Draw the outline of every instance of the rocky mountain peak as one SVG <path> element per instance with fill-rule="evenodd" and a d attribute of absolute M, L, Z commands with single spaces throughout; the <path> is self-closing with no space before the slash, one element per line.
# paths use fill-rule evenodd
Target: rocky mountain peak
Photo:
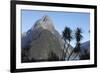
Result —
<path fill-rule="evenodd" d="M 57 56 L 57 59 L 58 57 L 60 61 L 61 59 L 62 61 L 64 53 L 63 49 L 64 41 L 62 38 L 62 37 L 56 29 L 54 28 L 52 18 L 47 15 L 44 16 L 37 20 L 33 26 L 25 33 L 23 33 L 21 39 L 22 55 L 22 62 L 26 62 L 30 61 L 34 62 L 32 60 L 40 61 L 43 60 L 48 60 L 49 56 L 50 53 L 50 56 L 52 52 L 53 53 Z M 72 49 L 71 45 L 70 48 L 71 49 Z"/>
<path fill-rule="evenodd" d="M 36 22 L 32 29 L 42 28 L 47 30 L 51 32 L 53 32 L 54 29 L 53 22 L 49 16 L 48 15 L 44 15 L 43 17 L 36 21 Z"/>
<path fill-rule="evenodd" d="M 48 15 L 44 15 L 42 18 L 43 21 L 51 21 L 51 19 Z"/>

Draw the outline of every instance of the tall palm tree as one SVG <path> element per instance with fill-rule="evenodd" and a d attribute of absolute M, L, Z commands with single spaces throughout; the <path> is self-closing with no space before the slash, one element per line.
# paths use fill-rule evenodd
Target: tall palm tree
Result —
<path fill-rule="evenodd" d="M 81 28 L 77 28 L 75 32 L 75 37 L 77 44 L 76 42 L 76 47 L 73 49 L 68 58 L 68 61 L 73 53 L 74 52 L 75 52 L 79 53 L 80 49 L 80 44 L 81 46 L 80 40 L 81 42 L 83 35 L 82 37 L 82 33 L 81 35 L 82 31 Z M 74 60 L 77 56 L 77 55 L 73 58 Z"/>
<path fill-rule="evenodd" d="M 77 28 L 75 33 L 76 45 L 75 51 L 76 50 L 75 52 L 79 52 L 80 50 L 81 41 L 83 36 L 82 37 L 82 32 L 81 28 Z"/>
<path fill-rule="evenodd" d="M 65 27 L 65 28 L 62 35 L 63 35 L 63 38 L 65 42 L 64 47 L 64 48 L 66 52 L 67 53 L 68 53 L 68 49 L 70 44 L 70 42 L 72 39 L 72 31 L 69 27 Z M 66 47 L 67 41 L 68 43 L 67 49 Z M 65 54 L 65 56 L 66 56 L 66 55 Z"/>
<path fill-rule="evenodd" d="M 83 37 L 82 35 L 82 31 L 81 28 L 77 28 L 75 33 L 76 45 L 74 49 L 74 52 L 78 53 L 74 58 L 75 59 L 76 58 L 80 51 L 81 41 Z"/>

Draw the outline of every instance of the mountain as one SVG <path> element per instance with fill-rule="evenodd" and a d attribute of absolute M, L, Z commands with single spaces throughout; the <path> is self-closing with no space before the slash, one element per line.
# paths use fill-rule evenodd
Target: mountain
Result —
<path fill-rule="evenodd" d="M 36 21 L 35 25 L 31 28 L 32 30 L 37 29 L 41 27 L 44 29 L 45 29 L 53 33 L 54 33 L 55 27 L 54 29 L 53 23 L 50 17 L 46 15 L 44 16 L 40 19 Z"/>
<path fill-rule="evenodd" d="M 75 52 L 74 51 L 69 60 L 85 60 L 90 59 L 90 41 L 85 41 L 87 42 L 81 43 L 80 50 L 80 52 L 79 53 Z M 68 57 L 69 56 L 66 56 L 66 60 Z"/>
<path fill-rule="evenodd" d="M 64 60 L 65 51 L 64 48 L 64 41 L 59 33 L 55 28 L 53 25 L 53 21 L 52 20 L 49 16 L 46 15 L 44 16 L 35 22 L 35 24 L 26 32 L 22 33 L 21 41 L 22 55 L 21 54 L 22 58 L 21 58 L 22 60 L 20 61 L 24 62 L 45 61 L 53 61 Z M 77 57 L 77 53 L 73 52 L 73 53 L 69 60 L 77 60 L 81 59 L 82 60 L 89 59 L 90 57 L 90 41 L 88 41 L 81 44 L 80 56 L 79 54 Z M 71 52 L 72 52 L 73 48 L 71 45 L 70 45 L 68 49 L 68 53 L 65 54 L 67 54 L 65 59 L 67 60 L 68 57 Z M 68 46 L 66 43 L 66 47 Z"/>
<path fill-rule="evenodd" d="M 80 59 L 84 60 L 85 59 L 90 59 L 90 41 L 85 41 L 87 42 L 82 43 L 80 53 Z"/>
<path fill-rule="evenodd" d="M 25 33 L 22 35 L 22 41 L 21 45 L 22 43 L 22 48 L 26 48 L 28 45 L 30 41 L 31 43 L 32 39 L 36 39 L 38 35 L 39 36 L 40 35 L 38 34 L 44 30 L 47 30 L 52 33 L 52 34 L 56 36 L 56 39 L 57 37 L 59 41 L 62 48 L 64 47 L 62 46 L 64 43 L 64 41 L 63 41 L 61 36 L 55 29 L 53 25 L 53 23 L 49 16 L 46 15 L 44 16 L 40 19 L 36 21 L 35 25 L 30 28 L 32 29 L 30 29 Z"/>
<path fill-rule="evenodd" d="M 90 53 L 90 41 L 85 41 L 87 42 L 82 43 L 81 48 L 81 54 L 85 54 L 85 50 L 88 52 L 86 53 Z"/>
<path fill-rule="evenodd" d="M 21 39 L 22 55 L 22 62 L 33 61 L 44 61 L 49 59 L 52 60 L 50 59 L 52 55 L 54 57 L 54 60 L 56 56 L 57 60 L 61 60 L 63 59 L 64 51 L 63 52 L 64 41 L 61 36 L 56 30 L 53 25 L 53 23 L 50 17 L 46 15 L 44 16 L 40 19 L 35 22 L 34 26 L 31 27 L 28 31 L 23 33 Z"/>
<path fill-rule="evenodd" d="M 51 52 L 55 53 L 56 57 L 57 55 L 59 59 L 62 59 L 63 57 L 63 50 L 61 48 L 59 41 L 53 34 L 46 30 L 43 30 L 40 34 L 40 36 L 38 36 L 38 39 L 36 39 L 31 42 L 31 46 L 29 51 L 30 53 L 29 52 L 29 57 L 30 59 L 34 58 L 35 60 L 39 60 L 43 59 L 44 60 L 48 59 L 49 53 Z"/>

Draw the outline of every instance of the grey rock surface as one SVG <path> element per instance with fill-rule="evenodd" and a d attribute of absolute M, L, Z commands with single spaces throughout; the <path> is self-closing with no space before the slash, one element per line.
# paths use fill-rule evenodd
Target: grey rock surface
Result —
<path fill-rule="evenodd" d="M 63 59 L 63 55 L 64 53 L 63 48 L 64 42 L 61 36 L 56 30 L 53 25 L 53 23 L 49 16 L 45 15 L 47 16 L 44 16 L 40 19 L 36 21 L 35 25 L 30 28 L 32 29 L 30 29 L 26 32 L 22 34 L 21 43 L 22 47 L 22 51 L 26 51 L 25 52 L 27 51 L 24 49 L 28 49 L 27 54 L 28 61 L 29 60 L 33 60 L 31 59 L 39 60 L 43 60 L 41 59 L 45 60 L 48 59 L 48 56 L 50 52 L 53 52 L 59 59 L 59 60 Z"/>

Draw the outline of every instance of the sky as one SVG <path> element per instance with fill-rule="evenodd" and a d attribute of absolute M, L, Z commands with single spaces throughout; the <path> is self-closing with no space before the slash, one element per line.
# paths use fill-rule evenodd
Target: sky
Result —
<path fill-rule="evenodd" d="M 62 35 L 62 32 L 66 26 L 69 27 L 74 31 L 75 31 L 77 27 L 81 28 L 82 29 L 82 33 L 83 37 L 82 42 L 86 42 L 86 41 L 90 40 L 89 32 L 90 26 L 90 13 L 76 12 L 61 12 L 47 11 L 41 11 L 27 10 L 21 10 L 21 27 L 22 33 L 25 32 L 27 32 L 33 25 L 34 27 L 35 22 L 39 19 L 43 17 L 44 15 L 48 15 L 51 19 L 53 22 L 53 24 L 56 30 Z M 71 43 L 73 47 L 74 45 L 75 47 L 75 43 L 76 43 L 74 39 L 73 39 Z"/>

